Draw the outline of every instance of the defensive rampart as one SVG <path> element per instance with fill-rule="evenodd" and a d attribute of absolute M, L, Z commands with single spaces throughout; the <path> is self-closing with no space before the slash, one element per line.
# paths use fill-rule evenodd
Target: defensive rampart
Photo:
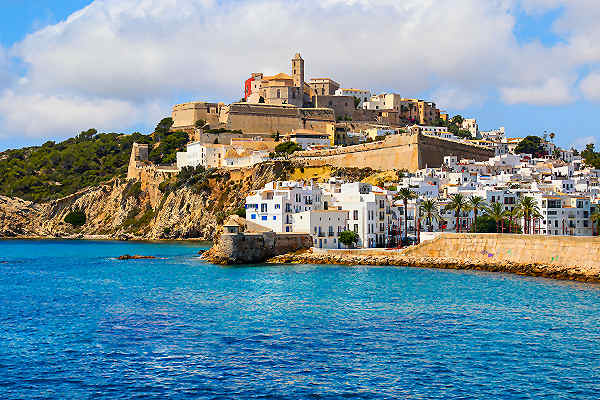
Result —
<path fill-rule="evenodd" d="M 204 256 L 204 258 L 214 263 L 221 264 L 242 264 L 262 262 L 272 257 L 287 253 L 310 248 L 312 245 L 312 237 L 308 234 L 288 233 L 260 232 L 258 233 L 223 233 L 218 240 L 209 251 Z"/>
<path fill-rule="evenodd" d="M 335 123 L 335 118 L 332 109 L 308 109 L 300 108 L 288 105 L 275 105 L 240 103 L 234 103 L 230 105 L 223 107 L 221 111 L 220 121 L 222 126 L 228 129 L 235 130 L 240 130 L 246 133 L 276 133 L 285 134 L 297 129 L 310 129 L 325 133 L 328 125 Z"/>
<path fill-rule="evenodd" d="M 584 237 L 515 235 L 503 234 L 451 234 L 445 233 L 430 241 L 424 242 L 417 246 L 399 250 L 393 249 L 327 250 L 315 250 L 286 254 L 274 257 L 268 262 L 275 263 L 334 264 L 347 265 L 405 266 L 427 268 L 470 270 L 510 273 L 522 275 L 593 282 L 600 282 L 600 238 Z"/>
<path fill-rule="evenodd" d="M 327 150 L 295 153 L 294 159 L 312 166 L 332 165 L 338 167 L 368 167 L 379 170 L 402 169 L 413 171 L 427 167 L 438 167 L 442 165 L 444 156 L 454 155 L 460 158 L 473 159 L 477 161 L 483 161 L 493 157 L 494 151 L 486 147 L 453 140 L 444 139 L 420 134 L 405 134 L 401 135 L 391 135 L 381 141 Z"/>
<path fill-rule="evenodd" d="M 566 267 L 579 267 L 600 270 L 600 237 L 582 237 L 560 236 L 505 234 L 458 234 L 444 233 L 436 238 L 404 251 L 403 254 L 420 257 L 459 258 L 476 261 L 512 262 L 523 264 L 533 263 Z"/>

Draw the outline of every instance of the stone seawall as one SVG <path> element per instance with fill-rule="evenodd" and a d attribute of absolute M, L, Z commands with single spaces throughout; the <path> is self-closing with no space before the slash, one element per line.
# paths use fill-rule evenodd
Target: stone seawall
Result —
<path fill-rule="evenodd" d="M 538 263 L 568 267 L 576 266 L 596 269 L 600 269 L 600 238 L 596 237 L 551 236 L 539 235 L 499 234 L 457 234 L 445 233 L 432 240 L 424 242 L 417 246 L 407 249 L 404 254 L 413 256 L 430 257 L 448 257 L 481 261 L 502 261 L 522 263 Z"/>
<path fill-rule="evenodd" d="M 275 256 L 296 251 L 309 249 L 312 245 L 312 239 L 309 234 L 293 233 L 284 233 L 280 234 L 272 232 L 261 232 L 257 233 L 241 233 L 235 234 L 223 233 L 213 247 L 202 256 L 207 260 L 214 263 L 226 265 L 231 264 L 242 264 L 263 262 L 268 259 Z"/>
<path fill-rule="evenodd" d="M 268 262 L 277 263 L 337 264 L 344 265 L 387 265 L 431 268 L 475 270 L 510 273 L 522 275 L 600 283 L 600 238 L 556 236 L 495 234 L 455 234 L 445 233 L 430 241 L 401 250 L 391 250 L 379 249 L 357 250 L 308 251 L 300 253 L 282 255 L 273 258 Z"/>

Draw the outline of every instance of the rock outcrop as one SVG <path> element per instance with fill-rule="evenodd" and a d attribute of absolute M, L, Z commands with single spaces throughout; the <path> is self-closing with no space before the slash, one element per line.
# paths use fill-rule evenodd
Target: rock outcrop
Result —
<path fill-rule="evenodd" d="M 278 233 L 234 215 L 229 217 L 224 226 L 225 230 L 219 237 L 210 250 L 203 254 L 202 258 L 213 263 L 224 265 L 258 263 L 266 261 L 268 258 L 294 251 L 307 250 L 312 246 L 312 236 L 307 233 Z"/>
<path fill-rule="evenodd" d="M 411 267 L 482 271 L 511 273 L 521 275 L 588 282 L 600 282 L 600 269 L 578 266 L 567 266 L 528 262 L 521 263 L 509 261 L 491 260 L 482 260 L 463 258 L 441 257 L 428 257 L 407 255 L 400 252 L 389 251 L 389 255 L 350 254 L 340 254 L 314 253 L 309 251 L 281 255 L 272 258 L 267 262 L 277 264 L 327 264 L 357 266 L 362 265 L 387 266 L 406 266 Z"/>
<path fill-rule="evenodd" d="M 77 193 L 60 199 L 38 204 L 19 199 L 0 196 L 0 237 L 21 238 L 76 238 L 131 239 L 188 239 L 213 240 L 220 232 L 222 222 L 228 214 L 244 205 L 245 198 L 251 191 L 262 187 L 271 180 L 285 179 L 290 170 L 289 163 L 264 163 L 251 168 L 229 171 L 221 170 L 214 172 L 204 187 L 183 186 L 176 190 L 163 192 L 159 187 L 161 180 L 135 180 L 115 179 L 103 185 L 85 188 Z M 65 216 L 74 209 L 82 209 L 86 215 L 86 223 L 79 228 L 64 222 Z"/>

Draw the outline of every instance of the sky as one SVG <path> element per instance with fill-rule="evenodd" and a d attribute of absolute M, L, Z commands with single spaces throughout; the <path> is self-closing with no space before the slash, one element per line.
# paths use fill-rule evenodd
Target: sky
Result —
<path fill-rule="evenodd" d="M 150 132 L 160 119 L 169 115 L 173 104 L 196 100 L 233 102 L 242 97 L 243 81 L 253 72 L 289 72 L 291 57 L 299 51 L 305 60 L 306 77 L 330 77 L 346 87 L 370 89 L 373 93 L 392 92 L 434 101 L 441 110 L 477 119 L 482 131 L 504 126 L 509 137 L 556 132 L 556 141 L 560 146 L 581 148 L 600 139 L 597 120 L 600 103 L 600 8 L 599 0 L 379 0 L 87 0 L 0 0 L 0 150 L 65 139 L 91 127 L 106 132 Z"/>

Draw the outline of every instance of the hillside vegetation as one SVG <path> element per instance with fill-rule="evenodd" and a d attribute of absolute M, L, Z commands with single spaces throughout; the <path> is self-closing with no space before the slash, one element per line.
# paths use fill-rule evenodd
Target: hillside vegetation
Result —
<path fill-rule="evenodd" d="M 49 141 L 41 146 L 10 150 L 0 153 L 0 194 L 36 202 L 40 202 L 60 198 L 74 193 L 89 186 L 96 186 L 113 178 L 126 176 L 131 149 L 134 142 L 151 145 L 149 159 L 156 164 L 170 164 L 176 162 L 176 152 L 185 148 L 188 138 L 187 133 L 170 131 L 174 121 L 170 118 L 164 118 L 157 125 L 152 135 L 144 135 L 137 132 L 129 135 L 117 133 L 99 133 L 94 129 L 90 129 L 60 143 Z"/>
<path fill-rule="evenodd" d="M 126 135 L 115 133 L 99 133 L 94 129 L 90 129 L 73 138 L 57 143 L 50 141 L 39 147 L 31 147 L 15 150 L 10 150 L 0 153 L 0 194 L 38 202 L 63 197 L 88 186 L 94 186 L 118 176 L 125 176 L 133 142 L 144 143 L 152 143 L 152 137 L 137 133 Z"/>

